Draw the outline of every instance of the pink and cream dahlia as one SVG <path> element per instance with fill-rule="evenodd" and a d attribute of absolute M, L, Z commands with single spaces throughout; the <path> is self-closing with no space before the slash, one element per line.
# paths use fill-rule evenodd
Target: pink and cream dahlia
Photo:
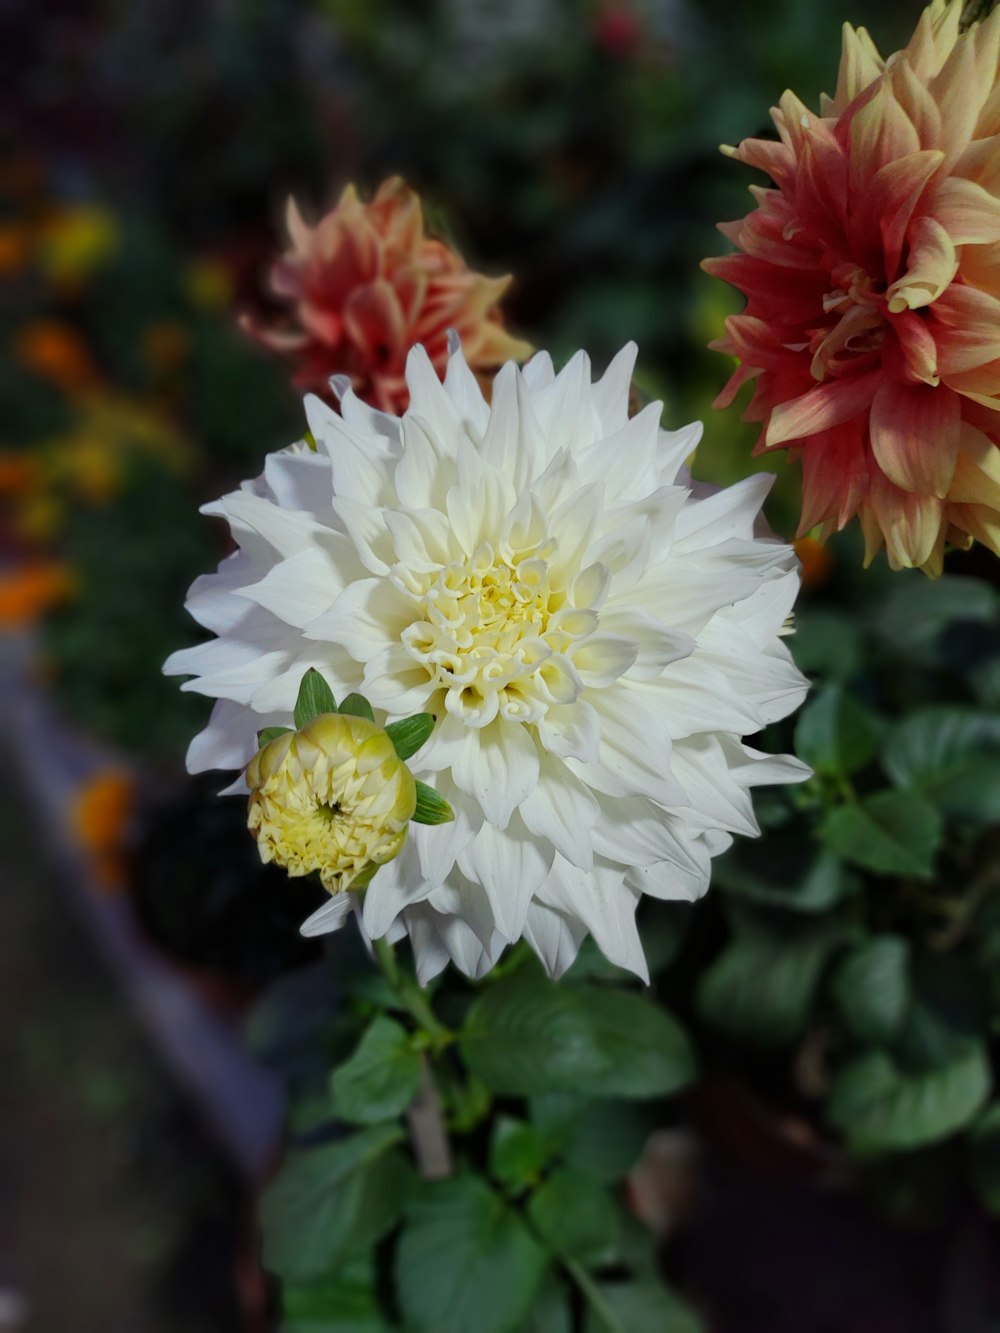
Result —
<path fill-rule="evenodd" d="M 287 221 L 292 246 L 271 270 L 273 292 L 291 304 L 291 325 L 262 324 L 246 316 L 242 325 L 261 342 L 295 361 L 294 384 L 329 397 L 329 378 L 334 375 L 347 375 L 357 396 L 380 409 L 399 412 L 407 407 L 406 356 L 412 345 L 422 344 L 442 377 L 448 360 L 448 328 L 456 329 L 472 369 L 491 372 L 509 359 L 523 360 L 531 347 L 504 331 L 497 308 L 511 277 L 492 279 L 471 271 L 453 249 L 425 235 L 420 198 L 399 177 L 384 181 L 371 203 L 362 203 L 353 185 L 346 186 L 336 207 L 311 228 L 303 220 L 293 199 L 288 202 Z"/>
<path fill-rule="evenodd" d="M 712 345 L 741 360 L 716 406 L 727 405 L 745 380 L 757 381 L 745 418 L 763 423 L 757 451 L 788 447 L 800 456 L 803 469 L 802 533 L 818 525 L 827 536 L 858 514 L 866 540 L 866 563 L 884 543 L 891 565 L 940 573 L 945 543 L 967 548 L 975 539 L 1000 550 L 1000 11 L 962 33 L 958 0 L 936 0 L 925 10 L 907 47 L 883 61 L 865 30 L 846 27 L 837 91 L 815 115 L 788 91 L 772 113 L 781 141 L 746 140 L 728 153 L 770 175 L 774 188 L 751 187 L 758 206 L 743 219 L 720 228 L 741 253 L 706 261 L 704 267 L 745 293 L 746 309 L 726 321 L 726 335 Z"/>

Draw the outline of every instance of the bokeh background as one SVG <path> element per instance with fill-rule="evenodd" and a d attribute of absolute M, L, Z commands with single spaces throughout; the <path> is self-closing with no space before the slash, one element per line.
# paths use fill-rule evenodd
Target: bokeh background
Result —
<path fill-rule="evenodd" d="M 754 430 L 710 407 L 729 370 L 706 346 L 738 299 L 699 271 L 699 259 L 726 248 L 713 225 L 746 212 L 751 172 L 721 157 L 717 145 L 768 131 L 768 107 L 790 86 L 810 105 L 835 83 L 841 22 L 865 23 L 884 52 L 904 43 L 921 8 L 916 0 L 753 0 L 245 0 L 11 3 L 0 9 L 8 125 L 0 168 L 0 662 L 3 672 L 0 969 L 10 985 L 0 1023 L 10 1092 L 0 1142 L 6 1249 L 0 1257 L 0 1329 L 212 1333 L 270 1328 L 268 1288 L 254 1264 L 253 1201 L 280 1123 L 280 1081 L 257 1083 L 226 1039 L 250 1019 L 258 1050 L 278 1040 L 254 1007 L 269 981 L 294 977 L 316 954 L 295 933 L 309 894 L 259 870 L 238 806 L 183 775 L 183 753 L 208 706 L 159 674 L 167 653 L 197 638 L 181 607 L 187 584 L 224 554 L 223 534 L 197 507 L 261 468 L 264 453 L 300 436 L 304 419 L 286 367 L 238 330 L 239 313 L 273 311 L 265 274 L 285 240 L 280 219 L 289 193 L 315 219 L 351 180 L 367 193 L 396 171 L 423 195 L 430 225 L 484 273 L 516 275 L 504 308 L 508 327 L 561 358 L 584 346 L 600 368 L 627 339 L 639 342 L 641 393 L 664 400 L 666 425 L 706 419 L 699 473 L 726 482 L 746 473 Z M 995 1238 L 911 1197 L 898 1200 L 893 1225 L 848 1193 L 816 1191 L 838 1166 L 751 1105 L 722 1136 L 729 1164 L 712 1186 L 723 1203 L 695 1225 L 686 1204 L 695 1160 L 688 1129 L 664 1147 L 656 1189 L 671 1271 L 725 1333 L 977 1332 L 990 1299 L 987 1256 Z M 807 553 L 805 606 L 851 601 L 858 553 L 850 542 Z M 771 520 L 786 537 L 794 532 L 795 475 L 782 467 Z M 735 1081 L 705 1112 L 709 1127 L 747 1092 Z M 885 570 L 873 571 L 863 596 L 885 587 Z M 765 1060 L 750 1079 L 764 1086 L 773 1073 Z M 976 554 L 954 568 L 982 574 Z"/>

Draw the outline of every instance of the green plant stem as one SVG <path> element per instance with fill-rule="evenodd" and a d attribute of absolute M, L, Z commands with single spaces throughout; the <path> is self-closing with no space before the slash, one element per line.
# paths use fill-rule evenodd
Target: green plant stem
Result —
<path fill-rule="evenodd" d="M 400 968 L 392 946 L 384 938 L 373 941 L 373 951 L 381 969 L 388 982 L 407 1011 L 421 1030 L 427 1034 L 434 1049 L 438 1050 L 452 1041 L 452 1034 L 435 1016 L 426 996 L 417 983 Z"/>
<path fill-rule="evenodd" d="M 563 1263 L 584 1297 L 611 1333 L 627 1333 L 619 1322 L 614 1312 L 609 1306 L 596 1282 L 578 1261 L 563 1257 Z"/>

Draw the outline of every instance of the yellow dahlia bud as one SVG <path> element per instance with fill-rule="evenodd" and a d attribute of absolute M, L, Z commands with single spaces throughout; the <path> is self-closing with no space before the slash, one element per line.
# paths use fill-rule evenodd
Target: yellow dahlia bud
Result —
<path fill-rule="evenodd" d="M 246 777 L 250 792 L 248 826 L 256 839 L 263 862 L 274 861 L 294 877 L 317 871 L 325 888 L 331 893 L 365 886 L 378 867 L 395 857 L 403 846 L 408 823 L 417 807 L 415 782 L 385 731 L 364 717 L 324 712 L 295 732 L 289 731 L 266 744 L 248 765 Z"/>

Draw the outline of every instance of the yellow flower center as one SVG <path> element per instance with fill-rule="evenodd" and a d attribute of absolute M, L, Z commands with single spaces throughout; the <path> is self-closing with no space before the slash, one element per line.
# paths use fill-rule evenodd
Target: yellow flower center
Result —
<path fill-rule="evenodd" d="M 552 703 L 571 702 L 580 692 L 581 685 L 570 661 L 574 645 L 592 632 L 597 622 L 596 611 L 578 604 L 572 590 L 552 588 L 549 563 L 558 546 L 550 537 L 521 552 L 497 551 L 490 542 L 482 542 L 468 559 L 450 563 L 421 575 L 408 571 L 402 576 L 420 611 L 401 636 L 409 655 L 424 667 L 435 684 L 445 691 L 446 709 L 462 716 L 471 726 L 484 726 L 499 714 L 509 721 L 536 722 Z"/>
<path fill-rule="evenodd" d="M 411 774 L 398 758 L 387 734 L 367 719 L 328 713 L 316 719 L 297 733 L 288 733 L 265 746 L 247 768 L 247 781 L 251 791 L 247 824 L 257 840 L 262 861 L 278 863 L 293 877 L 318 872 L 323 885 L 331 892 L 365 884 L 376 867 L 390 860 L 401 850 L 415 805 L 415 787 Z"/>

